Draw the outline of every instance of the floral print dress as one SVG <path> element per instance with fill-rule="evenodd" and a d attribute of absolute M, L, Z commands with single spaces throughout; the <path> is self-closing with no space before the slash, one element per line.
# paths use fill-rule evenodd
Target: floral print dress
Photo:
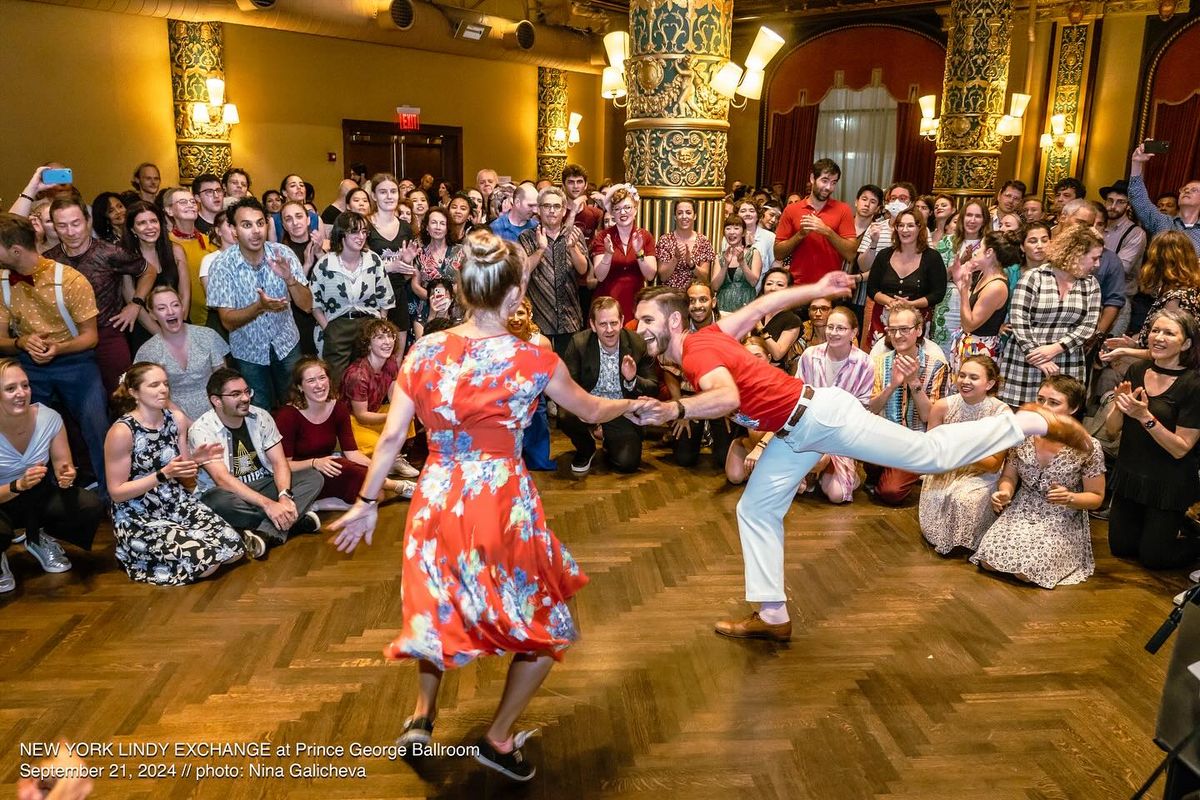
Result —
<path fill-rule="evenodd" d="M 1027 439 L 1009 452 L 1008 458 L 1016 460 L 1020 484 L 1011 503 L 983 536 L 971 561 L 976 564 L 986 563 L 993 570 L 1023 575 L 1031 582 L 1044 588 L 1053 589 L 1056 585 L 1082 583 L 1094 573 L 1094 560 L 1087 512 L 1053 504 L 1046 499 L 1046 493 L 1057 484 L 1075 493 L 1083 490 L 1083 479 L 1105 474 L 1105 461 L 1099 442 L 1092 438 L 1092 453 L 1085 455 L 1065 446 L 1055 453 L 1046 467 L 1040 463 L 1032 438 Z"/>
<path fill-rule="evenodd" d="M 406 525 L 402 577 L 403 630 L 384 652 L 391 658 L 421 658 L 443 669 L 462 666 L 479 656 L 509 653 L 547 653 L 558 659 L 578 635 L 566 602 L 588 582 L 569 552 L 548 528 L 537 490 L 521 459 L 522 435 L 559 360 L 553 352 L 507 334 L 477 340 L 442 331 L 417 340 L 404 363 L 397 384 L 414 402 L 416 413 L 428 431 L 430 455 L 413 496 Z"/>
<path fill-rule="evenodd" d="M 223 519 L 202 503 L 179 482 L 172 480 L 157 485 L 141 496 L 114 504 L 113 519 L 116 557 L 133 581 L 162 585 L 184 585 L 195 581 L 212 568 L 243 552 L 242 539 Z M 127 425 L 132 434 L 130 479 L 134 480 L 159 470 L 179 454 L 179 431 L 171 412 L 166 409 L 162 426 L 158 429 L 147 428 L 131 416 L 122 416 L 117 423 Z"/>
<path fill-rule="evenodd" d="M 973 548 L 996 518 L 991 508 L 991 494 L 995 491 L 1000 475 L 1000 471 L 980 474 L 968 465 L 945 473 L 924 475 L 919 505 L 919 518 L 922 534 L 939 554 L 946 555 L 957 547 Z M 943 424 L 972 421 L 992 416 L 1012 413 L 1008 406 L 991 395 L 975 404 L 967 403 L 958 393 L 946 398 L 947 408 Z"/>

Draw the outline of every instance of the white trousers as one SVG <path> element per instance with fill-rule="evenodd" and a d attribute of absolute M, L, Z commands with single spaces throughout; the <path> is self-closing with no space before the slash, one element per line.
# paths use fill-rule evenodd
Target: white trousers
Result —
<path fill-rule="evenodd" d="M 785 436 L 774 437 L 758 460 L 736 509 L 745 568 L 746 600 L 753 602 L 784 601 L 784 518 L 802 481 L 823 453 L 846 456 L 863 461 L 922 474 L 946 472 L 1018 445 L 1025 437 L 1012 414 L 997 415 L 976 421 L 942 425 L 927 433 L 913 431 L 867 411 L 857 398 L 838 387 L 817 388 L 797 426 Z"/>

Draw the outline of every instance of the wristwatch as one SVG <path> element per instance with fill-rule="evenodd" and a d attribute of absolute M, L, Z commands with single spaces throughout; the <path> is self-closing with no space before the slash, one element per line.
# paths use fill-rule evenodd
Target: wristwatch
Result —
<path fill-rule="evenodd" d="M 146 308 L 146 301 L 142 298 L 138 296 L 133 296 L 130 302 L 144 309 Z"/>
<path fill-rule="evenodd" d="M 1143 423 L 1144 428 L 1148 430 L 1154 428 L 1158 423 L 1157 419 L 1152 416 L 1149 420 Z"/>
<path fill-rule="evenodd" d="M 292 493 L 291 489 L 286 489 L 286 490 L 279 492 L 278 495 L 281 498 L 285 497 L 289 499 L 294 499 L 294 495 Z"/>
<path fill-rule="evenodd" d="M 155 476 L 157 480 L 161 483 L 165 483 L 169 480 L 167 476 L 160 470 L 155 470 Z"/>
<path fill-rule="evenodd" d="M 18 488 L 18 483 L 19 479 L 16 479 L 10 482 L 9 487 L 10 492 L 15 495 L 23 492 L 24 491 Z"/>
<path fill-rule="evenodd" d="M 685 419 L 686 415 L 686 409 L 681 400 L 677 400 L 675 401 L 677 408 L 677 414 L 676 419 L 681 420 Z"/>

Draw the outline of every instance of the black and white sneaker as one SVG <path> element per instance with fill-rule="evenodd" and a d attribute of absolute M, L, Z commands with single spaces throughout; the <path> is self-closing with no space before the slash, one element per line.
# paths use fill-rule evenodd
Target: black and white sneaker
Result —
<path fill-rule="evenodd" d="M 524 758 L 521 748 L 527 739 L 537 734 L 537 729 L 517 733 L 513 739 L 513 749 L 507 753 L 501 753 L 489 741 L 485 735 L 478 742 L 478 753 L 474 756 L 475 760 L 487 767 L 496 771 L 515 781 L 523 782 L 531 780 L 537 769 Z"/>
<path fill-rule="evenodd" d="M 267 549 L 266 539 L 256 531 L 248 529 L 242 529 L 239 532 L 246 554 L 251 558 L 256 559 L 260 559 L 265 556 Z"/>
<path fill-rule="evenodd" d="M 577 475 L 584 475 L 589 472 L 597 451 L 593 451 L 592 454 L 584 458 L 577 452 L 573 458 L 571 464 L 571 472 Z"/>
<path fill-rule="evenodd" d="M 321 521 L 317 513 L 310 510 L 300 517 L 289 533 L 294 534 L 308 534 L 315 533 L 321 529 Z"/>
<path fill-rule="evenodd" d="M 402 734 L 397 738 L 396 743 L 400 745 L 409 746 L 416 744 L 428 745 L 432 741 L 433 721 L 425 717 L 411 717 L 404 722 Z"/>

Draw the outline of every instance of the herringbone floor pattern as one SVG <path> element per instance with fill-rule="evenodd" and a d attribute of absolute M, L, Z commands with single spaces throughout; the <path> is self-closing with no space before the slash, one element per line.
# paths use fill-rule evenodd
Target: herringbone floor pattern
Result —
<path fill-rule="evenodd" d="M 537 476 L 550 521 L 593 579 L 575 603 L 584 638 L 553 673 L 522 721 L 543 731 L 527 748 L 540 770 L 532 785 L 515 788 L 466 759 L 429 759 L 426 763 L 350 758 L 91 758 L 94 765 L 174 763 L 175 777 L 102 779 L 95 796 L 110 798 L 465 798 L 518 795 L 533 798 L 729 798 L 867 800 L 1117 798 L 1130 795 L 1160 756 L 1150 740 L 1167 656 L 1144 654 L 1141 647 L 1166 613 L 1181 576 L 1155 576 L 1109 557 L 1101 523 L 1096 526 L 1097 575 L 1085 584 L 1047 592 L 982 574 L 961 558 L 941 559 L 921 542 L 914 508 L 887 510 L 861 496 L 848 508 L 800 499 L 788 519 L 788 582 L 796 633 L 789 647 L 722 640 L 710 628 L 717 617 L 743 612 L 741 563 L 733 511 L 739 494 L 712 469 L 680 470 L 651 447 L 645 468 L 623 477 L 599 468 L 582 481 L 561 472 Z M 387 510 L 375 547 L 346 559 L 315 536 L 293 541 L 263 562 L 242 564 L 218 579 L 176 590 L 132 585 L 112 560 L 109 535 L 67 575 L 45 575 L 16 547 L 10 556 L 20 588 L 0 601 L 0 777 L 16 780 L 22 742 L 305 742 L 323 745 L 390 744 L 411 707 L 416 670 L 383 661 L 380 650 L 399 627 L 402 505 Z M 447 675 L 436 739 L 448 745 L 475 741 L 495 705 L 507 665 L 493 659 Z M 363 778 L 194 778 L 201 765 L 227 764 L 245 770 L 251 760 L 286 769 L 293 762 L 366 767 Z"/>

